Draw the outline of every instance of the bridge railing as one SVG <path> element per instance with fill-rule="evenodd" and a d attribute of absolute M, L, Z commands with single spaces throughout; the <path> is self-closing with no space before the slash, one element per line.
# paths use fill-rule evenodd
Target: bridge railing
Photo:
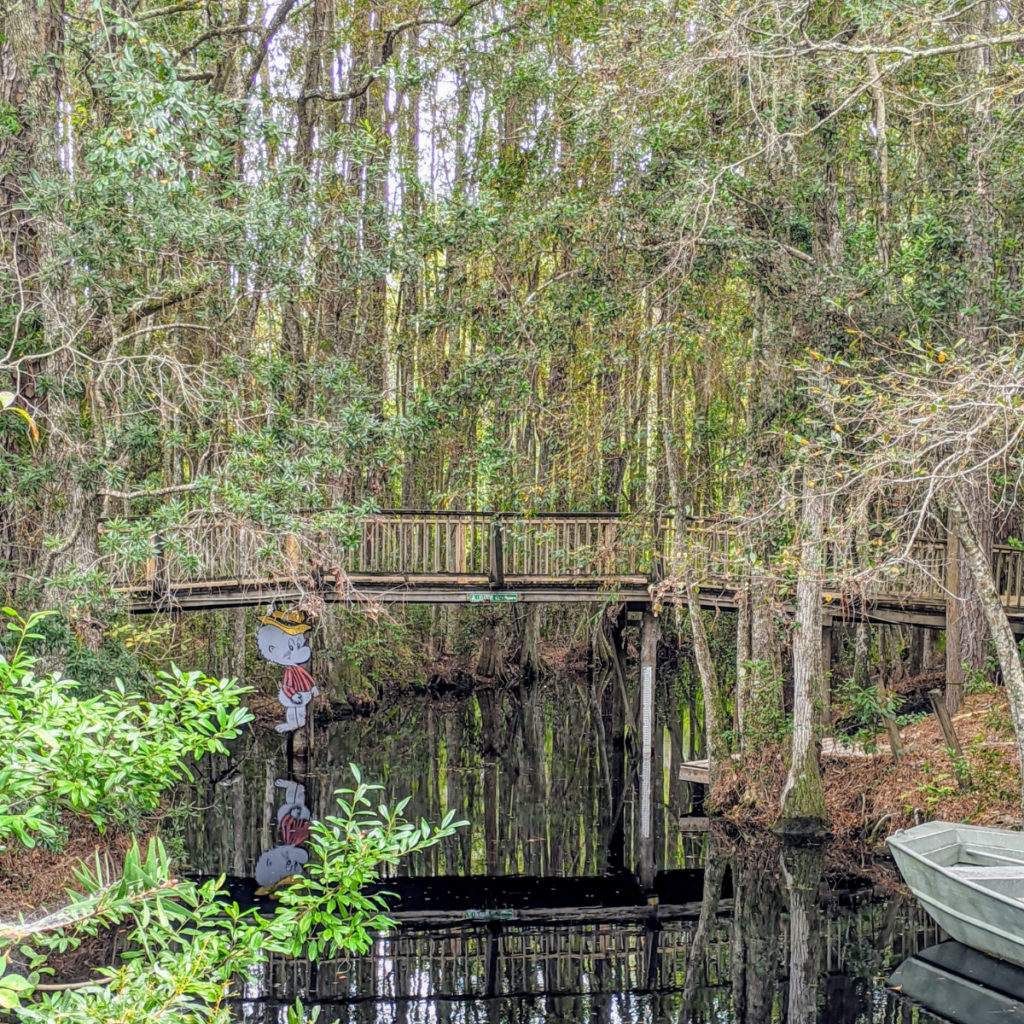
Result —
<path fill-rule="evenodd" d="M 826 585 L 836 589 L 846 589 L 861 578 L 864 597 L 910 597 L 939 600 L 944 596 L 943 586 L 947 579 L 946 546 L 943 541 L 917 540 L 905 551 L 886 550 L 880 541 L 873 543 L 859 558 L 848 548 L 832 543 L 827 546 L 825 572 Z"/>
<path fill-rule="evenodd" d="M 1006 606 L 1015 609 L 1024 609 L 1024 550 L 1007 545 L 996 545 L 993 550 L 993 571 L 996 588 Z"/>
<path fill-rule="evenodd" d="M 752 557 L 744 534 L 732 524 L 703 519 L 685 520 L 685 536 L 678 539 L 672 517 L 631 517 L 606 514 L 533 516 L 480 512 L 385 512 L 363 517 L 320 511 L 290 523 L 287 530 L 222 519 L 200 518 L 166 529 L 154 536 L 118 545 L 115 523 L 109 527 L 114 540 L 105 566 L 116 586 L 291 578 L 308 575 L 315 566 L 356 576 L 494 579 L 498 561 L 504 576 L 538 581 L 631 580 L 672 576 L 686 565 L 704 586 L 737 586 L 748 575 L 764 571 Z M 881 543 L 859 561 L 837 543 L 827 547 L 825 582 L 839 590 L 841 583 L 862 575 L 864 596 L 944 600 L 949 577 L 946 546 L 942 540 L 918 540 L 905 556 L 886 568 Z M 993 571 L 997 590 L 1008 607 L 1024 610 L 1024 549 L 1001 544 L 993 549 Z"/>
<path fill-rule="evenodd" d="M 609 515 L 512 517 L 500 519 L 505 575 L 537 577 L 541 579 L 592 578 L 604 579 L 627 576 L 645 576 L 655 573 L 661 553 L 663 527 L 660 520 Z"/>
<path fill-rule="evenodd" d="M 476 513 L 431 514 L 390 512 L 371 516 L 362 521 L 357 544 L 340 553 L 337 563 L 348 573 L 363 574 L 436 576 L 441 575 L 487 575 L 490 522 L 486 516 Z"/>

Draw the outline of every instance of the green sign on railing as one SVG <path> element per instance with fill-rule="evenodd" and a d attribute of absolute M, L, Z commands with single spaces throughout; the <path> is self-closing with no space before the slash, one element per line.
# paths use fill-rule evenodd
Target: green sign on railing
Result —
<path fill-rule="evenodd" d="M 520 598 L 520 594 L 512 593 L 474 592 L 469 594 L 469 603 L 518 603 Z"/>

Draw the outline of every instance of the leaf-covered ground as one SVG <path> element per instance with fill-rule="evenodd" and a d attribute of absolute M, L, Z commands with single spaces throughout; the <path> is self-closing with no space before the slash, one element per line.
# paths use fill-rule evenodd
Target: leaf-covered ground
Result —
<path fill-rule="evenodd" d="M 893 758 L 884 732 L 876 736 L 877 753 L 853 746 L 847 751 L 824 754 L 821 762 L 832 835 L 880 844 L 890 832 L 927 820 L 949 820 L 1008 827 L 1021 825 L 1020 764 L 1004 690 L 997 689 L 968 696 L 952 722 L 965 756 L 960 766 L 947 750 L 936 718 L 930 715 L 900 730 L 902 750 L 898 760 Z M 728 771 L 715 792 L 715 801 L 729 819 L 739 825 L 771 825 L 777 813 L 778 798 L 785 776 L 777 750 L 763 750 L 757 760 Z"/>

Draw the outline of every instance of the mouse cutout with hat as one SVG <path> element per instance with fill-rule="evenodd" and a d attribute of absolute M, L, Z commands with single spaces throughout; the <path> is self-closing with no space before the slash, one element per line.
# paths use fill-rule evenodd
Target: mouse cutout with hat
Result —
<path fill-rule="evenodd" d="M 256 638 L 260 653 L 270 662 L 284 666 L 284 676 L 277 698 L 286 711 L 286 720 L 275 727 L 281 733 L 293 731 L 306 724 L 306 707 L 319 692 L 313 679 L 302 665 L 309 661 L 312 652 L 308 644 L 308 633 L 313 628 L 304 612 L 297 610 L 276 610 L 272 608 L 268 614 L 259 618 L 261 625 Z"/>

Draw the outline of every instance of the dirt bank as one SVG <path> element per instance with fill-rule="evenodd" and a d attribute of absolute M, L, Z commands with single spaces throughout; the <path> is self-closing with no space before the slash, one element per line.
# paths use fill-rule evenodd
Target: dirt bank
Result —
<path fill-rule="evenodd" d="M 894 759 L 884 733 L 861 745 L 827 744 L 821 760 L 830 826 L 835 837 L 864 840 L 880 845 L 891 831 L 927 820 L 949 820 L 1004 826 L 1021 825 L 1020 763 L 1004 692 L 1000 689 L 967 697 L 953 722 L 965 758 L 958 764 L 947 750 L 937 721 L 933 715 L 900 729 L 901 754 Z M 736 824 L 768 826 L 775 820 L 784 776 L 779 749 L 761 751 L 759 759 L 727 771 L 712 795 L 713 803 Z"/>

